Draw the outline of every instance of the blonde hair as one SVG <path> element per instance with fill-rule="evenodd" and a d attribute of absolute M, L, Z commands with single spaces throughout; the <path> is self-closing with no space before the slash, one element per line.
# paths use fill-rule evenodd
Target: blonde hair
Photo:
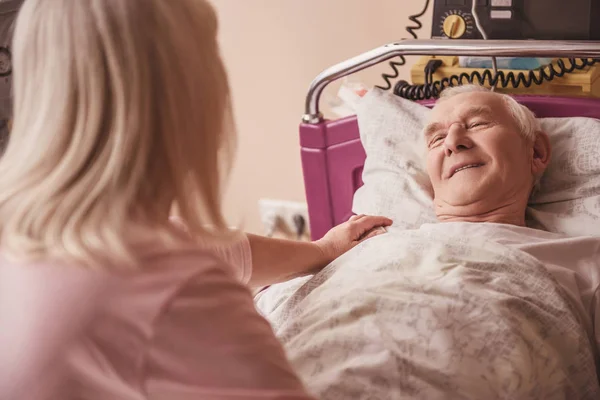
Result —
<path fill-rule="evenodd" d="M 14 37 L 14 85 L 15 111 L 11 136 L 0 166 L 0 244 L 4 254 L 16 259 L 58 258 L 94 267 L 133 266 L 137 263 L 136 248 L 137 234 L 151 230 L 153 236 L 172 246 L 185 240 L 169 221 L 169 211 L 174 203 L 192 235 L 210 237 L 224 233 L 226 225 L 220 208 L 222 177 L 218 171 L 227 167 L 232 155 L 234 133 L 231 116 L 228 82 L 216 40 L 217 18 L 206 0 L 27 0 L 19 14 Z"/>

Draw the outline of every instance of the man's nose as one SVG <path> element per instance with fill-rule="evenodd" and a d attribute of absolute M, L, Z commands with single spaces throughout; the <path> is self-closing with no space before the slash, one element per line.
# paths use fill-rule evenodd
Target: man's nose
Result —
<path fill-rule="evenodd" d="M 446 156 L 450 156 L 454 153 L 458 153 L 465 150 L 471 149 L 474 146 L 466 131 L 463 125 L 458 123 L 454 123 L 456 124 L 451 125 L 447 133 L 447 135 L 444 141 L 444 148 Z"/>

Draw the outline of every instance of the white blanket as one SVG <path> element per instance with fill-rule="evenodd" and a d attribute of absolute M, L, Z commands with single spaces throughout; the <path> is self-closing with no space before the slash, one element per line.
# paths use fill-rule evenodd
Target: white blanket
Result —
<path fill-rule="evenodd" d="M 429 399 L 599 399 L 600 395 L 592 347 L 589 339 L 556 281 L 536 259 L 521 251 L 478 238 L 450 237 L 420 230 L 393 231 L 369 240 L 337 260 L 314 277 L 275 286 L 261 296 L 256 305 L 270 321 L 277 335 L 283 343 L 290 359 L 310 390 L 320 399 Z"/>

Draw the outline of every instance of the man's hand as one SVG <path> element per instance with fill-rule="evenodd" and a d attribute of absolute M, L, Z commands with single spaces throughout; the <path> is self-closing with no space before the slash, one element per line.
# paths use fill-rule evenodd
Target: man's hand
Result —
<path fill-rule="evenodd" d="M 321 239 L 315 242 L 329 263 L 348 251 L 364 240 L 386 232 L 383 228 L 392 225 L 393 221 L 387 218 L 383 217 L 360 215 L 355 215 L 346 222 L 333 228 Z"/>

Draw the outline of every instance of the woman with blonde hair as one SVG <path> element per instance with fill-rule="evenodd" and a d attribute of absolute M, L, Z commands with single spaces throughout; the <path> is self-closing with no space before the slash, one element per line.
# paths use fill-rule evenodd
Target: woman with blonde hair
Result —
<path fill-rule="evenodd" d="M 11 136 L 0 166 L 0 398 L 13 400 L 58 399 L 305 399 L 309 397 L 288 363 L 268 323 L 256 313 L 248 286 L 260 286 L 315 272 L 374 232 L 373 228 L 392 223 L 385 218 L 358 216 L 331 231 L 322 241 L 310 243 L 276 240 L 228 231 L 220 207 L 222 173 L 230 161 L 233 136 L 227 79 L 216 41 L 217 23 L 213 10 L 205 0 L 26 0 L 17 20 L 13 45 L 15 114 Z M 169 215 L 175 205 L 184 225 L 173 223 Z"/>

